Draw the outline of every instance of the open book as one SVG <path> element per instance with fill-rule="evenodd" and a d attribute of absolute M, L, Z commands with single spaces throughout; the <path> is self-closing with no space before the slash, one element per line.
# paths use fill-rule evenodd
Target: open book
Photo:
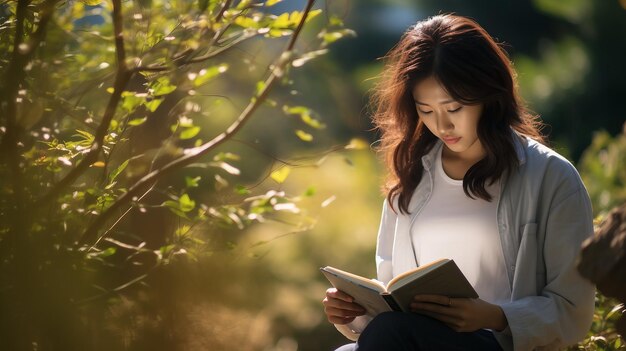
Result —
<path fill-rule="evenodd" d="M 373 316 L 386 311 L 399 311 L 410 312 L 410 304 L 416 294 L 432 294 L 443 295 L 453 298 L 478 298 L 478 295 L 453 260 L 447 259 L 441 259 L 404 273 L 393 278 L 385 287 L 381 282 L 363 277 L 328 266 L 319 268 L 335 288 L 348 294 L 353 297 L 354 301 L 366 309 L 368 315 Z"/>

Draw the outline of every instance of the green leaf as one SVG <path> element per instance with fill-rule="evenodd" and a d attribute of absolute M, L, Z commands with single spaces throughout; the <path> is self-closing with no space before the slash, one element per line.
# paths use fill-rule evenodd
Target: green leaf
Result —
<path fill-rule="evenodd" d="M 214 66 L 206 69 L 201 70 L 193 81 L 194 87 L 198 87 L 206 83 L 218 75 L 227 71 L 229 67 L 228 64 L 219 64 L 221 65 Z"/>
<path fill-rule="evenodd" d="M 290 107 L 286 105 L 283 107 L 283 111 L 288 114 L 298 114 L 311 113 L 309 112 L 310 110 L 309 109 L 303 106 L 298 106 Z"/>
<path fill-rule="evenodd" d="M 337 26 L 342 27 L 344 24 L 343 20 L 335 15 L 334 14 L 330 16 L 329 23 L 332 26 Z"/>
<path fill-rule="evenodd" d="M 116 178 L 127 166 L 129 162 L 129 160 L 126 160 L 115 170 L 110 174 L 110 178 L 109 182 L 112 183 Z"/>
<path fill-rule="evenodd" d="M 312 186 L 308 188 L 307 189 L 303 195 L 309 197 L 314 195 L 316 192 L 316 191 L 315 187 Z"/>
<path fill-rule="evenodd" d="M 280 15 L 271 23 L 271 28 L 287 28 L 289 27 L 291 23 L 289 19 L 289 13 L 284 13 Z"/>
<path fill-rule="evenodd" d="M 160 105 L 163 101 L 163 99 L 154 99 L 145 103 L 146 108 L 151 112 L 154 112 Z"/>
<path fill-rule="evenodd" d="M 168 209 L 178 216 L 184 218 L 188 218 L 186 214 L 180 210 L 180 206 L 179 202 L 174 201 L 170 200 L 168 200 L 164 202 L 163 201 L 162 205 L 168 207 Z"/>
<path fill-rule="evenodd" d="M 183 236 L 188 233 L 191 228 L 189 225 L 184 225 L 180 227 L 175 231 L 175 235 L 178 236 Z"/>
<path fill-rule="evenodd" d="M 324 32 L 320 33 L 320 35 L 326 45 L 330 44 L 336 41 L 345 37 L 356 37 L 356 32 L 350 29 L 342 29 L 342 30 L 330 32 Z"/>
<path fill-rule="evenodd" d="M 188 177 L 186 175 L 185 179 L 186 187 L 190 188 L 194 188 L 199 186 L 199 182 L 201 179 L 200 175 L 194 178 Z"/>
<path fill-rule="evenodd" d="M 142 124 L 146 121 L 147 121 L 147 116 L 143 117 L 130 120 L 128 123 L 128 125 L 133 126 L 138 126 Z"/>
<path fill-rule="evenodd" d="M 264 81 L 258 81 L 256 85 L 256 94 L 254 95 L 260 95 L 263 90 L 264 90 L 266 85 Z"/>
<path fill-rule="evenodd" d="M 322 13 L 322 9 L 318 9 L 310 11 L 307 17 L 306 22 L 308 22 Z"/>
<path fill-rule="evenodd" d="M 252 0 L 241 0 L 237 6 L 236 9 L 238 10 L 242 10 L 249 6 L 252 4 Z"/>
<path fill-rule="evenodd" d="M 196 204 L 194 200 L 190 199 L 191 198 L 187 194 L 183 194 L 179 199 L 180 210 L 183 212 L 188 212 L 194 209 Z"/>
<path fill-rule="evenodd" d="M 165 77 L 160 77 L 152 83 L 150 87 L 151 92 L 153 96 L 160 96 L 169 94 L 178 88 L 176 86 L 171 84 L 169 78 Z"/>
<path fill-rule="evenodd" d="M 94 6 L 98 5 L 104 1 L 102 0 L 82 0 L 80 1 L 86 5 L 90 6 Z"/>
<path fill-rule="evenodd" d="M 285 166 L 272 172 L 270 176 L 273 180 L 280 184 L 284 182 L 288 176 L 290 172 L 290 168 L 287 166 Z"/>
<path fill-rule="evenodd" d="M 267 0 L 265 4 L 266 7 L 269 7 L 274 5 L 283 1 L 284 0 Z"/>
<path fill-rule="evenodd" d="M 302 140 L 308 142 L 309 142 L 313 140 L 313 136 L 312 135 L 301 130 L 296 130 L 295 134 Z"/>
<path fill-rule="evenodd" d="M 250 192 L 245 186 L 241 185 L 236 185 L 234 189 L 235 193 L 239 194 L 240 195 L 245 195 L 250 194 Z"/>
<path fill-rule="evenodd" d="M 183 140 L 190 139 L 196 136 L 200 131 L 201 130 L 200 127 L 196 126 L 192 126 L 183 130 L 180 134 L 180 139 Z"/>
<path fill-rule="evenodd" d="M 147 95 L 143 94 L 138 94 L 131 92 L 124 91 L 122 94 L 123 99 L 122 108 L 129 112 L 130 112 L 134 111 L 137 107 L 144 103 L 145 103 Z"/>
<path fill-rule="evenodd" d="M 313 118 L 310 114 L 311 113 L 307 113 L 305 114 L 301 114 L 301 118 L 304 123 L 316 129 L 323 129 L 327 126 L 318 120 Z"/>
<path fill-rule="evenodd" d="M 86 141 L 92 142 L 95 138 L 94 135 L 86 131 L 77 129 L 78 136 L 82 136 L 82 139 Z"/>
<path fill-rule="evenodd" d="M 291 114 L 300 115 L 301 120 L 307 125 L 316 129 L 323 129 L 327 126 L 312 116 L 313 111 L 306 107 L 302 106 L 296 106 L 292 107 L 285 105 L 282 110 L 287 114 Z"/>
<path fill-rule="evenodd" d="M 234 23 L 239 26 L 243 28 L 250 28 L 257 29 L 261 28 L 261 24 L 257 21 L 255 19 L 248 17 L 240 16 L 235 19 Z"/>
<path fill-rule="evenodd" d="M 225 152 L 221 152 L 214 156 L 213 160 L 216 161 L 234 160 L 236 161 L 240 160 L 240 156 L 237 155 L 229 152 L 223 153 Z"/>

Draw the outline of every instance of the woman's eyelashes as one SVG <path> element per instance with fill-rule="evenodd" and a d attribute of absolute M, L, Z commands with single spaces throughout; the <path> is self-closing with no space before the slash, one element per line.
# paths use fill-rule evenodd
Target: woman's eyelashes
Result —
<path fill-rule="evenodd" d="M 462 106 L 459 107 L 451 110 L 447 110 L 448 113 L 454 113 L 460 111 L 462 108 Z M 434 111 L 425 111 L 418 108 L 418 112 L 422 114 L 429 114 L 433 112 Z"/>

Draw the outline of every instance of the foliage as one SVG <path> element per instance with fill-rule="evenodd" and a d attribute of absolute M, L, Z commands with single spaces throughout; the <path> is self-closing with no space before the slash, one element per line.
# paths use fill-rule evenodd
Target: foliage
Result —
<path fill-rule="evenodd" d="M 594 211 L 597 215 L 595 223 L 599 224 L 609 210 L 626 202 L 626 194 L 625 190 L 626 180 L 626 126 L 623 133 L 613 138 L 603 130 L 596 133 L 590 146 L 585 150 L 579 165 L 580 173 L 587 188 L 593 204 Z M 572 349 L 601 351 L 626 350 L 626 343 L 615 331 L 614 324 L 626 311 L 623 303 L 607 298 L 598 292 L 596 296 L 594 317 L 592 325 L 585 340 Z"/>
<path fill-rule="evenodd" d="M 613 137 L 605 131 L 596 132 L 591 144 L 583 154 L 580 162 L 581 174 L 590 194 L 594 208 L 600 214 L 614 207 L 626 202 L 626 123 L 623 132 L 617 136 Z"/>
<path fill-rule="evenodd" d="M 597 292 L 595 300 L 595 307 L 594 316 L 591 328 L 586 338 L 575 347 L 569 348 L 572 350 L 603 351 L 626 350 L 626 343 L 616 332 L 614 325 L 621 315 L 623 315 L 626 311 L 623 303 L 619 303 L 614 300 L 606 298 L 601 294 Z"/>
<path fill-rule="evenodd" d="M 255 156 L 232 151 L 247 142 L 242 129 L 255 114 L 280 111 L 301 116 L 302 124 L 292 132 L 305 143 L 314 140 L 313 131 L 325 127 L 310 108 L 269 98 L 271 90 L 293 89 L 290 73 L 327 52 L 330 44 L 351 34 L 332 13 L 323 18 L 310 0 L 302 11 L 275 12 L 278 1 L 223 0 L 173 1 L 96 1 L 22 0 L 0 4 L 0 176 L 3 180 L 0 195 L 0 338 L 10 350 L 53 349 L 71 350 L 148 349 L 188 349 L 193 341 L 209 349 L 217 336 L 211 323 L 196 331 L 205 338 L 194 341 L 184 336 L 186 326 L 199 324 L 188 311 L 194 310 L 205 319 L 233 323 L 233 314 L 215 307 L 217 299 L 244 299 L 244 295 L 227 292 L 232 289 L 218 273 L 245 230 L 259 223 L 275 221 L 290 223 L 293 231 L 305 231 L 313 222 L 297 204 L 303 198 L 280 189 L 289 174 L 288 162 L 275 158 L 283 166 L 270 165 L 271 180 L 265 181 L 261 167 L 252 174 L 243 174 L 240 165 Z M 295 43 L 305 27 L 317 26 L 305 49 Z M 256 56 L 242 53 L 260 47 Z"/>

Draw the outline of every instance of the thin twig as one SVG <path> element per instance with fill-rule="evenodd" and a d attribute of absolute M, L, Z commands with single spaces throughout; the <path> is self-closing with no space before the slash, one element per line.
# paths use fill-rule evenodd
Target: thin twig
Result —
<path fill-rule="evenodd" d="M 208 60 L 246 40 L 254 37 L 259 33 L 254 33 L 250 34 L 243 34 L 228 45 L 219 49 L 211 51 L 201 56 L 191 57 L 198 52 L 188 49 L 176 55 L 172 59 L 173 63 L 178 67 L 189 64 L 200 63 Z M 207 46 L 209 50 L 216 45 L 235 19 L 253 6 L 253 4 L 241 10 L 238 15 L 234 16 L 217 31 Z M 134 72 L 163 72 L 171 70 L 172 66 L 160 65 L 150 65 L 146 66 L 138 66 L 133 69 Z M 226 10 L 231 6 L 232 0 L 228 0 L 218 14 L 215 21 L 219 22 L 222 18 Z"/>
<path fill-rule="evenodd" d="M 186 150 L 184 155 L 149 173 L 142 178 L 129 188 L 128 192 L 121 196 L 88 227 L 79 240 L 78 244 L 82 245 L 95 240 L 101 227 L 106 223 L 119 208 L 125 205 L 133 199 L 143 188 L 170 173 L 192 163 L 229 139 L 241 129 L 267 97 L 277 78 L 284 74 L 284 69 L 291 61 L 285 53 L 291 52 L 313 5 L 316 0 L 308 0 L 302 18 L 287 47 L 282 53 L 274 69 L 264 83 L 264 87 L 242 112 L 235 122 L 234 122 L 222 133 L 208 142 L 198 147 Z"/>

